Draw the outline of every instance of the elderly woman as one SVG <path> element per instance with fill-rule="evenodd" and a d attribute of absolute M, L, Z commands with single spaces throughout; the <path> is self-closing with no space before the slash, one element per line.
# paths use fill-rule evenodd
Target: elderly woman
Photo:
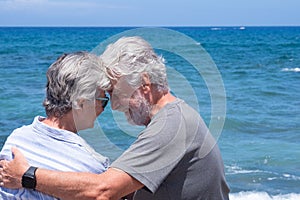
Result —
<path fill-rule="evenodd" d="M 31 125 L 23 126 L 15 130 L 8 138 L 1 152 L 0 158 L 12 159 L 11 147 L 16 146 L 22 151 L 32 166 L 41 167 L 54 170 L 83 172 L 102 173 L 108 168 L 109 160 L 96 152 L 76 133 L 84 129 L 93 127 L 96 117 L 102 113 L 109 100 L 104 91 L 110 87 L 110 81 L 106 76 L 101 62 L 97 56 L 84 52 L 75 52 L 77 53 L 64 54 L 57 59 L 49 68 L 47 72 L 46 97 L 43 104 L 47 117 L 37 116 Z M 55 198 L 33 190 L 24 189 L 8 189 L 0 187 L 0 191 L 1 199 L 55 199 Z M 32 168 L 33 172 L 36 169 Z"/>

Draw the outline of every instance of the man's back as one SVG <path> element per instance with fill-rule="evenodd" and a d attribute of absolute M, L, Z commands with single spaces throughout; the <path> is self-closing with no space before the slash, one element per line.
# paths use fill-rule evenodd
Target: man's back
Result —
<path fill-rule="evenodd" d="M 168 104 L 154 116 L 147 128 L 142 132 L 135 143 L 116 161 L 111 166 L 119 168 L 125 171 L 145 185 L 144 188 L 136 192 L 135 199 L 160 199 L 164 200 L 171 199 L 188 199 L 192 200 L 197 199 L 228 199 L 229 188 L 226 183 L 224 173 L 223 162 L 219 150 L 202 119 L 197 112 L 181 100 L 177 99 L 176 101 Z"/>

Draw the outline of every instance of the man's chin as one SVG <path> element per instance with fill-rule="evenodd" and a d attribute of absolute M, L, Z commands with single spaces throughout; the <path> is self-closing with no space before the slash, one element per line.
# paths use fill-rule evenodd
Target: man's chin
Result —
<path fill-rule="evenodd" d="M 125 113 L 124 113 L 126 117 L 129 124 L 136 126 L 146 126 L 144 124 L 139 121 L 133 119 L 130 113 L 131 112 L 127 112 Z"/>
<path fill-rule="evenodd" d="M 136 123 L 131 117 L 126 115 L 128 123 L 135 126 L 142 126 L 142 124 Z"/>

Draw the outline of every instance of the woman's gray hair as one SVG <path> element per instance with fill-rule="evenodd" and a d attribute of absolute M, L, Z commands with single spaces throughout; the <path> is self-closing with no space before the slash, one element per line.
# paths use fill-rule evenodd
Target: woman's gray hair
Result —
<path fill-rule="evenodd" d="M 57 59 L 49 68 L 47 72 L 46 97 L 43 103 L 47 116 L 51 116 L 60 117 L 69 112 L 72 108 L 77 109 L 79 108 L 78 104 L 78 100 L 82 99 L 89 100 L 95 100 L 95 95 L 96 89 L 99 88 L 106 90 L 110 88 L 110 81 L 106 75 L 104 66 L 102 62 L 99 57 L 90 53 L 84 52 L 74 52 L 76 53 L 64 54 Z"/>
<path fill-rule="evenodd" d="M 142 85 L 142 74 L 147 73 L 150 79 L 151 83 L 157 86 L 158 90 L 164 92 L 169 91 L 167 80 L 166 67 L 164 63 L 164 59 L 156 55 L 153 49 L 150 44 L 140 37 L 134 36 L 136 37 L 123 37 L 118 40 L 114 43 L 109 45 L 101 56 L 100 56 L 104 63 L 107 70 L 107 74 L 110 79 L 114 79 L 116 80 L 121 77 L 125 77 L 127 82 L 133 87 L 137 88 Z"/>

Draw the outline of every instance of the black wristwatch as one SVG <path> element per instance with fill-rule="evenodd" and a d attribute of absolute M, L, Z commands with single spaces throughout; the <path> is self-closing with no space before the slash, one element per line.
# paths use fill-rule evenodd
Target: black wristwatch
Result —
<path fill-rule="evenodd" d="M 36 178 L 35 173 L 37 169 L 37 167 L 30 166 L 28 170 L 23 174 L 22 179 L 22 187 L 29 189 L 33 189 L 34 190 L 36 186 Z"/>

